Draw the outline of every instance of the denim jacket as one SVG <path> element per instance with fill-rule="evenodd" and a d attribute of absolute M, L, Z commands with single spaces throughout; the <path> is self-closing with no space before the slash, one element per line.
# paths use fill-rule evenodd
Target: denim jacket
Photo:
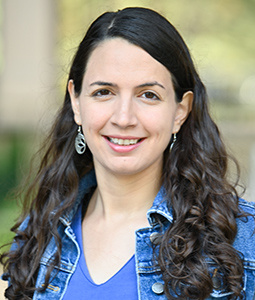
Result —
<path fill-rule="evenodd" d="M 147 216 L 150 226 L 146 228 L 142 228 L 136 231 L 136 249 L 135 253 L 138 291 L 138 300 L 165 300 L 167 299 L 163 292 L 163 286 L 164 284 L 160 270 L 153 262 L 153 249 L 152 245 L 156 242 L 159 231 L 162 233 L 162 226 L 157 221 L 159 216 L 163 225 L 163 232 L 168 228 L 173 221 L 172 212 L 167 208 L 166 201 L 163 200 L 164 194 L 162 187 L 154 200 L 153 206 L 147 211 Z M 62 250 L 61 263 L 59 269 L 54 271 L 52 275 L 53 279 L 44 293 L 35 292 L 33 299 L 39 300 L 62 299 L 68 285 L 68 283 L 77 265 L 80 254 L 80 250 L 76 238 L 70 225 L 77 209 L 85 194 L 94 186 L 96 186 L 96 181 L 94 173 L 90 173 L 81 180 L 76 203 L 72 209 L 65 215 L 61 217 L 61 224 L 59 228 L 59 232 L 62 239 Z M 241 252 L 244 258 L 244 289 L 247 300 L 255 300 L 255 246 L 254 221 L 252 217 L 242 219 L 237 219 L 238 232 L 234 243 L 234 247 Z M 47 266 L 57 249 L 53 238 L 48 245 L 41 259 L 36 285 L 36 287 L 43 287 Z M 214 282 L 215 288 L 208 299 L 213 299 L 226 300 L 230 295 L 224 285 L 222 278 L 217 273 Z M 240 199 L 240 208 L 249 213 L 255 215 L 255 205 Z M 207 261 L 211 275 L 217 267 L 213 262 Z M 27 222 L 26 219 L 20 229 L 26 227 Z"/>

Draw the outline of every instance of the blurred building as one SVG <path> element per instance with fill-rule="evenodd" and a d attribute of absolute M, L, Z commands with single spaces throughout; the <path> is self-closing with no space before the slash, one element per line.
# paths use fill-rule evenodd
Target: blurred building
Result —
<path fill-rule="evenodd" d="M 35 129 L 38 125 L 45 126 L 40 121 L 45 114 L 51 114 L 51 109 L 54 109 L 53 101 L 54 95 L 55 71 L 55 66 L 54 57 L 56 37 L 55 33 L 56 29 L 55 23 L 56 17 L 55 1 L 49 0 L 24 0 L 20 1 L 12 0 L 2 0 L 2 38 L 3 42 L 2 51 L 3 60 L 2 71 L 0 75 L 0 125 L 1 131 L 26 130 Z"/>

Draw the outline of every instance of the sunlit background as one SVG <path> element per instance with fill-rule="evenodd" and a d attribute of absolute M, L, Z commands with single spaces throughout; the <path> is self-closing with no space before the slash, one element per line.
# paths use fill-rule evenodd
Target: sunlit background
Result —
<path fill-rule="evenodd" d="M 0 245 L 10 239 L 9 229 L 17 215 L 19 209 L 11 199 L 10 191 L 27 175 L 30 161 L 51 124 L 57 109 L 62 102 L 70 62 L 78 43 L 89 25 L 97 16 L 105 11 L 120 9 L 129 6 L 142 6 L 154 9 L 169 19 L 181 33 L 189 47 L 202 78 L 208 89 L 211 101 L 211 110 L 221 130 L 229 151 L 237 157 L 241 166 L 241 181 L 246 187 L 245 198 L 255 202 L 255 0 L 158 0 L 124 1 L 106 0 L 0 0 Z M 232 168 L 230 174 L 236 171 Z"/>

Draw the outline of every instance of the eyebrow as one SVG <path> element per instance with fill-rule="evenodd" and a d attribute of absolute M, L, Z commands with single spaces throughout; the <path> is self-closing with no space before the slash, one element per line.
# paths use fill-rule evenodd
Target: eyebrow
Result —
<path fill-rule="evenodd" d="M 90 86 L 98 85 L 101 86 L 114 86 L 114 87 L 118 85 L 108 82 L 101 81 L 97 81 L 90 84 Z"/>
<path fill-rule="evenodd" d="M 152 81 L 154 82 L 147 82 L 137 86 L 136 88 L 147 87 L 151 87 L 156 85 L 164 89 L 166 88 L 163 85 L 156 81 Z M 98 85 L 101 86 L 111 86 L 115 87 L 118 85 L 108 82 L 101 81 L 98 81 L 91 83 L 90 86 Z"/>
<path fill-rule="evenodd" d="M 156 81 L 152 82 L 148 82 L 140 85 L 137 87 L 141 87 L 154 86 L 156 85 L 164 89 L 166 88 L 161 84 Z"/>

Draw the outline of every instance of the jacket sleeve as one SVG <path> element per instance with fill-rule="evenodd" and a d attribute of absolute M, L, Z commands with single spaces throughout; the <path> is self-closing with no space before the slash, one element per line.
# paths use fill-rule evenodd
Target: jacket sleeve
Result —
<path fill-rule="evenodd" d="M 28 215 L 25 220 L 20 224 L 22 225 L 20 225 L 18 230 L 20 231 L 24 231 L 28 225 L 28 223 L 30 218 Z M 1 280 L 8 281 L 9 286 L 11 284 L 10 281 L 9 274 L 7 273 L 3 273 L 0 278 Z M 9 251 L 9 252 L 16 251 L 18 248 L 19 247 L 17 242 L 15 242 L 15 237 L 14 240 Z"/>

